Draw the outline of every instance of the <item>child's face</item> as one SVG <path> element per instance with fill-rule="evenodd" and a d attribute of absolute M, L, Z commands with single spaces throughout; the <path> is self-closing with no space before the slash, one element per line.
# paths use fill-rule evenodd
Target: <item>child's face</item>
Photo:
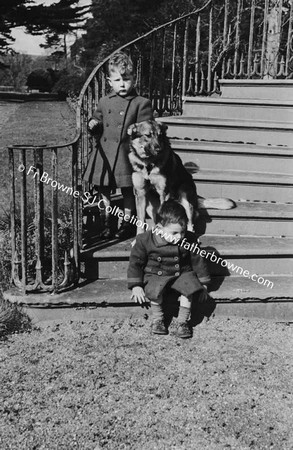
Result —
<path fill-rule="evenodd" d="M 119 72 L 118 68 L 113 69 L 115 70 L 111 70 L 110 75 L 108 79 L 108 81 L 114 92 L 122 97 L 126 96 L 130 93 L 133 88 L 135 82 L 134 75 L 130 73 L 126 73 L 122 74 Z"/>
<path fill-rule="evenodd" d="M 163 238 L 165 240 L 169 243 L 175 245 L 185 236 L 186 231 L 180 224 L 176 223 L 171 223 L 164 226 L 160 224 L 158 224 L 158 228 L 160 228 L 160 234 Z"/>

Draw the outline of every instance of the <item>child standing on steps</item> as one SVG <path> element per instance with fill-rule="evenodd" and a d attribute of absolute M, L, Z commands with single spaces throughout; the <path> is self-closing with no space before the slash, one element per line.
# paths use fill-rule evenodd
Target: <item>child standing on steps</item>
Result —
<path fill-rule="evenodd" d="M 200 251 L 195 234 L 187 230 L 188 219 L 184 207 L 174 200 L 168 200 L 161 206 L 158 216 L 156 228 L 136 236 L 136 240 L 131 252 L 128 270 L 128 288 L 132 290 L 132 299 L 141 304 L 150 301 L 153 315 L 152 333 L 164 335 L 168 334 L 168 309 L 171 295 L 177 294 L 180 304 L 178 322 L 177 336 L 181 338 L 192 338 L 192 328 L 189 321 L 192 301 L 205 301 L 208 297 L 206 285 L 211 281 L 204 258 L 199 255 Z M 197 243 L 193 247 L 196 251 L 191 251 L 191 243 Z"/>
<path fill-rule="evenodd" d="M 84 180 L 96 186 L 103 199 L 105 207 L 110 205 L 110 193 L 117 188 L 121 188 L 124 204 L 124 214 L 131 217 L 135 212 L 135 201 L 132 184 L 132 168 L 128 159 L 129 147 L 129 137 L 126 132 L 130 125 L 139 122 L 154 119 L 150 100 L 138 95 L 134 88 L 135 82 L 135 77 L 133 63 L 129 56 L 122 52 L 116 52 L 109 61 L 107 80 L 112 89 L 110 94 L 100 99 L 92 118 L 88 121 L 88 127 L 91 133 L 96 134 L 97 140 L 96 148 L 91 155 L 84 176 Z M 127 221 L 123 221 L 121 227 L 115 236 L 121 240 L 135 235 L 136 227 Z M 103 237 L 107 239 L 111 237 L 109 217 L 106 221 Z"/>

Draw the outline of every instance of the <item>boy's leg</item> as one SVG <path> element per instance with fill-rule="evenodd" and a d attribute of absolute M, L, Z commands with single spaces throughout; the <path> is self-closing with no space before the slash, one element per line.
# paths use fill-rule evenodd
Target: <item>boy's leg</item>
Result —
<path fill-rule="evenodd" d="M 124 212 L 124 216 L 128 216 L 130 217 L 135 214 L 135 198 L 133 192 L 133 187 L 122 187 L 121 190 L 123 196 Z M 136 232 L 136 226 L 128 221 L 124 220 L 119 230 L 115 235 L 118 239 L 126 239 L 135 236 Z"/>
<path fill-rule="evenodd" d="M 111 216 L 110 218 L 110 213 L 106 211 L 106 207 L 111 205 L 110 204 L 111 199 L 110 195 L 111 191 L 109 187 L 102 187 L 104 188 L 100 188 L 100 194 L 103 200 L 103 206 L 105 214 L 105 225 L 104 229 L 101 234 L 101 237 L 108 239 L 111 237 L 111 226 L 110 222 Z"/>
<path fill-rule="evenodd" d="M 165 322 L 167 327 L 169 327 L 174 317 L 178 317 L 179 305 L 179 293 L 171 288 L 167 288 L 164 290 L 163 297 L 163 303 Z"/>
<path fill-rule="evenodd" d="M 136 207 L 135 204 L 135 197 L 133 191 L 133 187 L 122 187 L 121 190 L 123 197 L 124 212 L 125 216 L 127 214 L 131 216 L 131 215 L 135 214 Z"/>
<path fill-rule="evenodd" d="M 158 300 L 158 302 L 155 302 L 151 301 L 152 319 L 152 333 L 157 334 L 164 335 L 168 334 L 168 330 L 165 324 L 165 319 L 164 315 L 163 302 L 162 295 Z"/>
<path fill-rule="evenodd" d="M 192 296 L 188 297 L 186 297 L 182 295 L 180 295 L 179 299 L 180 305 L 178 317 L 178 321 L 179 323 L 177 332 L 177 336 L 181 338 L 191 338 L 192 336 L 192 328 L 189 322 L 192 300 Z"/>

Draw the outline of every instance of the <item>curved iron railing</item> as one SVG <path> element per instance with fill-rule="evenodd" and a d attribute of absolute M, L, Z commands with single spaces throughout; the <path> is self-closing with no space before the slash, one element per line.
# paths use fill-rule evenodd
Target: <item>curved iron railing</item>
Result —
<path fill-rule="evenodd" d="M 119 48 L 130 54 L 136 65 L 138 93 L 151 99 L 154 112 L 157 116 L 182 114 L 183 96 L 220 94 L 219 78 L 291 78 L 293 73 L 292 56 L 292 34 L 293 6 L 291 0 L 277 0 L 272 7 L 269 0 L 208 0 L 202 7 L 158 27 Z M 54 292 L 77 282 L 79 274 L 84 215 L 82 195 L 89 187 L 82 184 L 82 176 L 93 146 L 93 141 L 87 130 L 87 123 L 100 97 L 107 93 L 107 65 L 110 55 L 90 73 L 80 95 L 77 110 L 77 130 L 75 138 L 71 143 L 50 148 L 43 146 L 34 147 L 14 146 L 9 147 L 11 191 L 12 281 L 25 293 L 33 291 L 49 291 Z M 58 241 L 58 231 L 62 225 L 62 195 L 71 201 L 72 215 L 68 226 L 70 236 L 66 257 L 60 254 L 61 245 Z M 52 241 L 49 256 L 45 255 L 48 236 Z M 69 170 L 61 173 L 61 169 L 65 160 Z M 45 260 L 50 269 L 45 275 Z M 44 181 L 44 172 L 51 181 Z M 35 268 L 30 270 L 31 261 L 35 263 Z M 20 183 L 16 184 L 17 173 L 20 177 Z M 28 235 L 33 245 L 28 245 Z M 29 211 L 31 204 L 34 211 Z"/>
<path fill-rule="evenodd" d="M 137 80 L 137 89 L 139 93 L 151 99 L 155 115 L 160 116 L 181 114 L 184 96 L 220 94 L 219 78 L 237 79 L 270 78 L 290 78 L 293 74 L 292 24 L 293 20 L 293 6 L 291 0 L 277 0 L 274 7 L 270 7 L 270 0 L 208 0 L 202 7 L 158 27 L 118 49 L 128 52 L 136 64 Z M 99 98 L 108 92 L 106 78 L 109 56 L 91 72 L 80 94 L 78 121 L 82 136 L 81 149 L 81 159 L 84 170 L 93 143 L 87 129 L 87 122 L 92 113 Z"/>
<path fill-rule="evenodd" d="M 11 277 L 13 284 L 20 289 L 23 294 L 31 292 L 56 292 L 77 283 L 79 267 L 79 239 L 80 195 L 78 160 L 79 132 L 72 142 L 51 147 L 43 146 L 9 146 L 10 199 L 11 259 L 12 272 Z M 61 173 L 57 172 L 65 163 L 67 167 Z M 63 210 L 72 212 L 67 217 Z"/>

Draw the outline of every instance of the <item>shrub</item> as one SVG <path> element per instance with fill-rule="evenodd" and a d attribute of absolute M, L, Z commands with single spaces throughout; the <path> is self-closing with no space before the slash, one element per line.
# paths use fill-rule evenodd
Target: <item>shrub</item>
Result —
<path fill-rule="evenodd" d="M 38 69 L 31 72 L 28 76 L 27 81 L 27 85 L 29 89 L 37 89 L 41 92 L 51 92 L 53 87 L 57 80 L 59 76 L 59 73 L 49 68 L 49 69 L 46 70 L 42 69 Z"/>
<path fill-rule="evenodd" d="M 12 304 L 5 300 L 0 296 L 0 338 L 6 335 L 14 332 L 18 332 L 29 331 L 32 327 L 31 320 L 22 310 L 18 305 Z"/>
<path fill-rule="evenodd" d="M 11 274 L 11 250 L 10 233 L 7 222 L 5 222 L 6 217 L 5 219 L 0 219 L 0 292 L 8 288 L 10 284 Z"/>
<path fill-rule="evenodd" d="M 78 96 L 85 81 L 85 74 L 83 73 L 72 71 L 75 69 L 69 69 L 71 70 L 66 70 L 62 72 L 60 78 L 55 84 L 52 91 L 53 93 L 57 93 L 60 97 L 65 99 L 68 96 L 75 97 L 73 96 Z"/>
<path fill-rule="evenodd" d="M 0 291 L 8 288 L 11 284 L 11 262 L 12 258 L 11 251 L 11 242 L 9 218 L 5 217 L 0 220 L 0 283 Z M 64 209 L 60 214 L 58 221 L 58 253 L 59 264 L 58 271 L 60 279 L 63 279 L 64 271 L 63 265 L 65 250 L 68 254 L 72 247 L 72 215 L 70 211 Z M 31 205 L 28 206 L 28 221 L 27 244 L 27 276 L 29 281 L 35 280 L 35 268 L 36 264 L 35 245 L 35 227 L 33 217 L 33 209 Z M 44 225 L 44 257 L 42 262 L 43 270 L 43 279 L 48 283 L 51 276 L 51 251 L 52 247 L 51 230 L 51 220 L 49 214 L 45 214 Z M 21 252 L 20 225 L 19 213 L 17 214 L 16 225 L 16 245 L 19 256 Z"/>

